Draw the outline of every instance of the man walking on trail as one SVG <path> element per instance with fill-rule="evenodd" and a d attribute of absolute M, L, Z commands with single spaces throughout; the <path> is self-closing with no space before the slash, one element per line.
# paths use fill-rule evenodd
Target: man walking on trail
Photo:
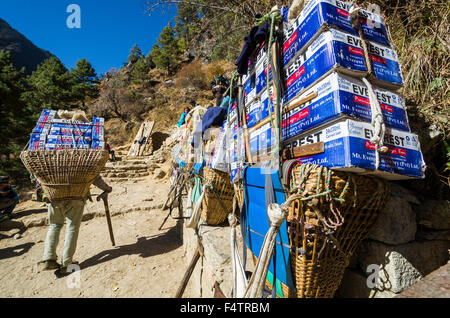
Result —
<path fill-rule="evenodd" d="M 84 208 L 87 197 L 82 200 L 66 200 L 50 203 L 48 205 L 48 211 L 49 227 L 46 238 L 43 259 L 40 263 L 44 263 L 43 270 L 50 270 L 57 269 L 56 274 L 64 275 L 68 274 L 67 267 L 73 263 L 73 256 L 76 250 L 78 235 Z M 66 220 L 66 231 L 62 261 L 61 265 L 57 263 L 56 249 L 59 241 L 60 231 L 64 224 Z M 105 183 L 101 176 L 98 176 L 93 183 L 97 187 L 111 194 L 112 188 Z"/>

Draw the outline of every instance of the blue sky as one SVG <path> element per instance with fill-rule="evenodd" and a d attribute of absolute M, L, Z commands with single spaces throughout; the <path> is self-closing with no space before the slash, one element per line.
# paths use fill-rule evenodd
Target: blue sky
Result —
<path fill-rule="evenodd" d="M 99 74 L 104 73 L 112 67 L 118 68 L 126 61 L 131 47 L 137 42 L 144 54 L 148 54 L 163 28 L 171 21 L 176 13 L 176 9 L 173 5 L 170 9 L 158 10 L 150 16 L 143 11 L 146 7 L 144 0 L 0 0 L 0 17 L 5 20 L 15 29 L 23 34 L 36 45 L 41 48 L 49 51 L 58 57 L 69 69 L 75 66 L 76 61 L 82 58 L 88 59 Z M 81 29 L 67 28 L 66 21 L 70 14 L 65 11 L 70 4 L 78 4 L 81 10 Z"/>

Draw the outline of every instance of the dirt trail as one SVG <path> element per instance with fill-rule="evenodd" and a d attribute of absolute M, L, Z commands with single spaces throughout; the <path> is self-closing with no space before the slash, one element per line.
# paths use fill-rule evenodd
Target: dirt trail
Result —
<path fill-rule="evenodd" d="M 28 201 L 20 204 L 16 210 L 16 221 L 21 221 L 29 226 L 24 232 L 17 229 L 0 232 L 0 297 L 173 297 L 184 273 L 187 261 L 184 257 L 184 253 L 176 221 L 169 218 L 162 231 L 157 230 L 168 212 L 160 209 L 166 197 L 168 188 L 168 179 L 158 180 L 149 177 L 138 183 L 128 183 L 112 184 L 114 190 L 110 197 L 110 210 L 114 216 L 112 220 L 116 243 L 116 247 L 111 246 L 102 202 L 88 202 L 85 211 L 85 220 L 81 226 L 76 253 L 74 259 L 80 263 L 80 288 L 68 288 L 74 285 L 75 274 L 64 278 L 56 278 L 54 271 L 39 271 L 37 263 L 42 257 L 47 226 L 38 226 L 45 222 L 46 207 L 39 203 Z M 57 252 L 60 258 L 62 252 L 65 227 L 63 228 Z M 188 285 L 184 295 L 188 297 L 193 294 Z M 93 194 L 99 194 L 100 190 L 92 187 Z M 21 233 L 21 239 L 14 238 L 16 233 Z"/>

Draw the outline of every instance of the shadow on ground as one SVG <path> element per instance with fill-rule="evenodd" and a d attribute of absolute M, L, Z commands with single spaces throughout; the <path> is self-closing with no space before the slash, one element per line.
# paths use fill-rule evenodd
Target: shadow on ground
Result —
<path fill-rule="evenodd" d="M 126 255 L 138 255 L 143 258 L 157 255 L 167 253 L 180 247 L 182 243 L 179 238 L 179 226 L 174 226 L 168 231 L 161 234 L 148 237 L 139 237 L 136 243 L 132 244 L 119 246 L 109 250 L 103 251 L 82 262 L 80 265 L 81 269 L 85 269 L 114 259 Z"/>
<path fill-rule="evenodd" d="M 0 249 L 0 260 L 20 256 L 24 254 L 29 251 L 34 244 L 36 243 L 30 242 L 22 244 L 12 247 L 11 247 Z"/>
<path fill-rule="evenodd" d="M 47 213 L 47 208 L 43 208 L 41 209 L 36 209 L 24 210 L 13 214 L 12 217 L 16 219 L 20 218 L 34 214 L 38 214 Z"/>

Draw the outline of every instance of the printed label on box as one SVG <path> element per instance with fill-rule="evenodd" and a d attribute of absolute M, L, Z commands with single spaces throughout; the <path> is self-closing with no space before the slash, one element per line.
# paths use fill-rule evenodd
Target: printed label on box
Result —
<path fill-rule="evenodd" d="M 417 135 L 411 133 L 395 130 L 387 131 L 384 140 L 384 145 L 388 147 L 388 153 L 380 153 L 380 162 L 379 171 L 375 170 L 375 145 L 369 141 L 374 133 L 373 128 L 370 123 L 360 122 L 350 119 L 346 119 L 335 122 L 328 123 L 309 132 L 294 138 L 284 143 L 285 148 L 297 147 L 302 145 L 320 142 L 324 142 L 325 146 L 325 152 L 321 154 L 299 158 L 302 163 L 308 163 L 322 165 L 333 168 L 345 168 L 346 171 L 375 174 L 381 177 L 394 180 L 408 177 L 423 178 L 425 165 L 421 151 Z"/>
<path fill-rule="evenodd" d="M 367 75 L 367 70 L 364 59 L 364 55 L 361 45 L 361 40 L 354 36 L 335 30 L 331 30 L 321 34 L 308 48 L 303 54 L 297 56 L 285 70 L 287 82 L 286 85 L 285 103 L 290 101 L 308 87 L 334 69 L 352 76 L 360 77 Z M 401 86 L 403 82 L 397 55 L 394 50 L 376 45 L 371 44 L 367 46 L 373 62 L 373 75 L 383 84 L 394 86 L 396 85 Z"/>
<path fill-rule="evenodd" d="M 244 105 L 248 105 L 249 103 L 253 101 L 253 100 L 256 96 L 256 77 L 254 72 L 248 79 L 246 83 L 244 83 Z"/>
<path fill-rule="evenodd" d="M 245 105 L 246 110 L 246 113 L 247 127 L 250 128 L 257 124 L 261 119 L 261 105 L 260 100 L 256 99 L 246 106 Z"/>
<path fill-rule="evenodd" d="M 327 26 L 331 26 L 352 34 L 358 36 L 358 34 L 352 26 L 348 18 L 349 4 L 338 0 L 312 0 L 306 6 L 292 24 L 284 23 L 284 43 L 283 47 L 284 57 L 284 66 L 288 65 L 293 58 L 300 52 L 304 50 Z M 364 34 L 367 39 L 381 44 L 386 46 L 390 46 L 385 24 L 384 20 L 380 15 L 361 9 L 360 12 L 360 22 Z"/>
<path fill-rule="evenodd" d="M 256 70 L 256 94 L 259 95 L 267 86 L 267 59 L 264 59 L 257 65 Z M 272 74 L 271 66 L 269 66 L 269 83 L 271 83 L 272 79 L 273 79 Z"/>
<path fill-rule="evenodd" d="M 343 115 L 351 116 L 364 121 L 371 122 L 371 109 L 369 99 L 368 89 L 363 82 L 341 74 L 334 72 L 314 85 L 299 96 L 300 99 L 312 93 L 316 92 L 317 96 L 306 104 L 300 105 L 287 113 L 283 114 L 282 135 L 283 140 L 291 138 L 319 125 Z M 410 129 L 405 104 L 401 96 L 390 91 L 374 87 L 374 92 L 376 95 L 383 113 L 383 118 L 387 127 L 410 132 Z"/>

